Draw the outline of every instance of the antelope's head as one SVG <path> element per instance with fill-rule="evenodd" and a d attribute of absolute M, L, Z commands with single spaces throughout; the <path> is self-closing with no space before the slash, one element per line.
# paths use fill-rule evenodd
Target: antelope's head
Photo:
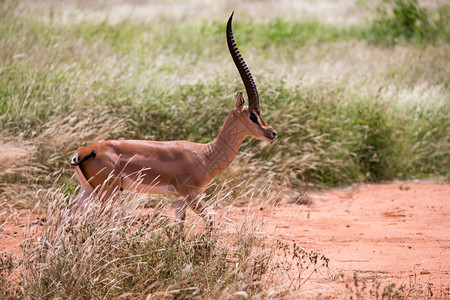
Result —
<path fill-rule="evenodd" d="M 245 125 L 248 132 L 248 135 L 254 138 L 265 141 L 272 141 L 278 136 L 274 128 L 265 122 L 260 115 L 259 97 L 257 89 L 252 76 L 248 67 L 239 51 L 235 42 L 232 30 L 232 20 L 234 11 L 229 18 L 226 31 L 228 47 L 234 62 L 239 72 L 247 93 L 249 105 L 245 106 L 245 101 L 241 92 L 238 92 L 236 96 L 236 106 L 232 113 Z"/>

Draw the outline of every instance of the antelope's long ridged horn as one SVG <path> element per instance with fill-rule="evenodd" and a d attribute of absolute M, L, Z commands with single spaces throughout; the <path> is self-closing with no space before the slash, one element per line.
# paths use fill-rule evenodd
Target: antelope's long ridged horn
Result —
<path fill-rule="evenodd" d="M 259 110 L 259 97 L 257 89 L 252 76 L 248 67 L 238 49 L 233 35 L 232 28 L 232 20 L 234 13 L 234 11 L 229 18 L 227 25 L 226 31 L 228 48 L 235 64 L 240 74 L 241 78 L 243 82 L 248 96 L 249 106 L 254 109 Z"/>

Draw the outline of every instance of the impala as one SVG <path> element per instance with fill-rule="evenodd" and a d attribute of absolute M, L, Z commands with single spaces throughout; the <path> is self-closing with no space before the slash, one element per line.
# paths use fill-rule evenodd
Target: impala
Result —
<path fill-rule="evenodd" d="M 176 197 L 175 205 L 176 219 L 183 226 L 187 207 L 191 207 L 195 212 L 205 219 L 206 226 L 211 226 L 212 222 L 204 207 L 198 199 L 199 194 L 203 193 L 208 183 L 228 167 L 236 156 L 243 140 L 248 136 L 261 140 L 271 142 L 277 137 L 277 132 L 260 117 L 259 95 L 252 76 L 236 45 L 232 31 L 233 12 L 227 22 L 226 33 L 228 48 L 246 89 L 249 105 L 244 107 L 245 101 L 242 92 L 237 92 L 235 99 L 235 106 L 231 111 L 218 135 L 211 143 L 201 144 L 183 140 L 173 141 L 117 140 L 109 140 L 83 147 L 76 152 L 71 161 L 71 165 L 75 167 L 76 175 L 81 185 L 80 193 L 75 202 L 77 206 L 82 206 L 84 202 L 93 195 L 104 192 L 107 197 L 117 195 L 120 191 L 127 190 L 140 193 L 172 195 Z"/>

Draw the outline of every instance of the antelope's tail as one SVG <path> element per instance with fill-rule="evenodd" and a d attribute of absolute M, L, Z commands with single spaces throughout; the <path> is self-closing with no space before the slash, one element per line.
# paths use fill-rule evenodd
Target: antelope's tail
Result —
<path fill-rule="evenodd" d="M 85 155 L 81 152 L 83 152 L 83 149 L 82 149 L 78 151 L 77 152 L 72 158 L 71 161 L 71 165 L 73 166 L 77 166 L 81 164 L 87 160 L 91 158 L 95 157 L 97 152 L 96 149 L 93 149 L 89 154 Z"/>

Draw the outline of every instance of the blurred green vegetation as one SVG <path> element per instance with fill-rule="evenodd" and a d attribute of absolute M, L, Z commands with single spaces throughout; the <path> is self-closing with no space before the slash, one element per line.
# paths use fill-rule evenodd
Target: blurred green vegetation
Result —
<path fill-rule="evenodd" d="M 346 43 L 348 51 L 353 47 L 364 47 L 372 51 L 385 51 L 395 56 L 398 49 L 412 55 L 428 49 L 431 56 L 374 72 L 380 86 L 367 87 L 371 82 L 346 82 L 345 78 L 329 82 L 318 81 L 311 84 L 300 84 L 304 78 L 298 78 L 298 84 L 287 84 L 285 78 L 290 74 L 256 77 L 262 100 L 262 115 L 279 133 L 279 139 L 268 146 L 256 140 L 246 140 L 242 148 L 243 155 L 237 158 L 239 178 L 229 171 L 217 179 L 263 177 L 270 173 L 277 182 L 292 188 L 302 188 L 306 183 L 321 187 L 346 185 L 357 182 L 430 177 L 449 177 L 450 128 L 448 70 L 449 39 L 448 6 L 440 6 L 437 11 L 424 10 L 413 0 L 400 0 L 380 6 L 373 22 L 345 27 L 312 21 L 302 22 L 290 19 L 274 19 L 262 24 L 253 19 L 235 20 L 234 27 L 235 37 L 244 56 L 260 62 L 277 60 L 282 53 L 284 65 L 295 65 L 303 53 L 318 52 L 314 62 L 316 66 L 330 55 L 328 50 Z M 182 139 L 207 143 L 215 137 L 232 107 L 234 92 L 244 89 L 227 51 L 224 30 L 226 21 L 176 22 L 162 18 L 148 24 L 127 20 L 115 24 L 85 20 L 70 23 L 48 22 L 33 16 L 25 17 L 14 13 L 17 7 L 10 4 L 0 8 L 0 129 L 4 140 L 11 137 L 34 144 L 38 151 L 32 158 L 33 163 L 41 165 L 40 174 L 60 174 L 60 182 L 71 181 L 72 170 L 68 164 L 71 155 L 78 147 L 101 138 L 147 139 L 163 140 Z M 79 125 L 76 132 L 71 132 L 71 143 L 56 140 L 50 146 L 42 133 L 66 134 L 58 130 L 63 124 Z M 429 88 L 425 105 L 420 92 L 414 88 L 427 73 Z M 277 65 L 268 66 L 248 63 L 255 74 L 277 69 Z M 105 113 L 112 124 L 121 124 L 112 131 L 105 127 Z M 36 176 L 40 185 L 49 187 L 48 178 Z M 410 92 L 411 103 L 402 100 L 405 90 Z M 90 123 L 80 125 L 89 116 Z"/>
<path fill-rule="evenodd" d="M 420 6 L 417 0 L 386 0 L 377 6 L 377 16 L 364 36 L 373 42 L 378 43 L 395 44 L 403 41 L 428 42 L 435 42 L 439 40 L 443 40 L 448 43 L 450 42 L 450 5 L 446 4 L 439 6 L 434 17 L 428 8 Z"/>

